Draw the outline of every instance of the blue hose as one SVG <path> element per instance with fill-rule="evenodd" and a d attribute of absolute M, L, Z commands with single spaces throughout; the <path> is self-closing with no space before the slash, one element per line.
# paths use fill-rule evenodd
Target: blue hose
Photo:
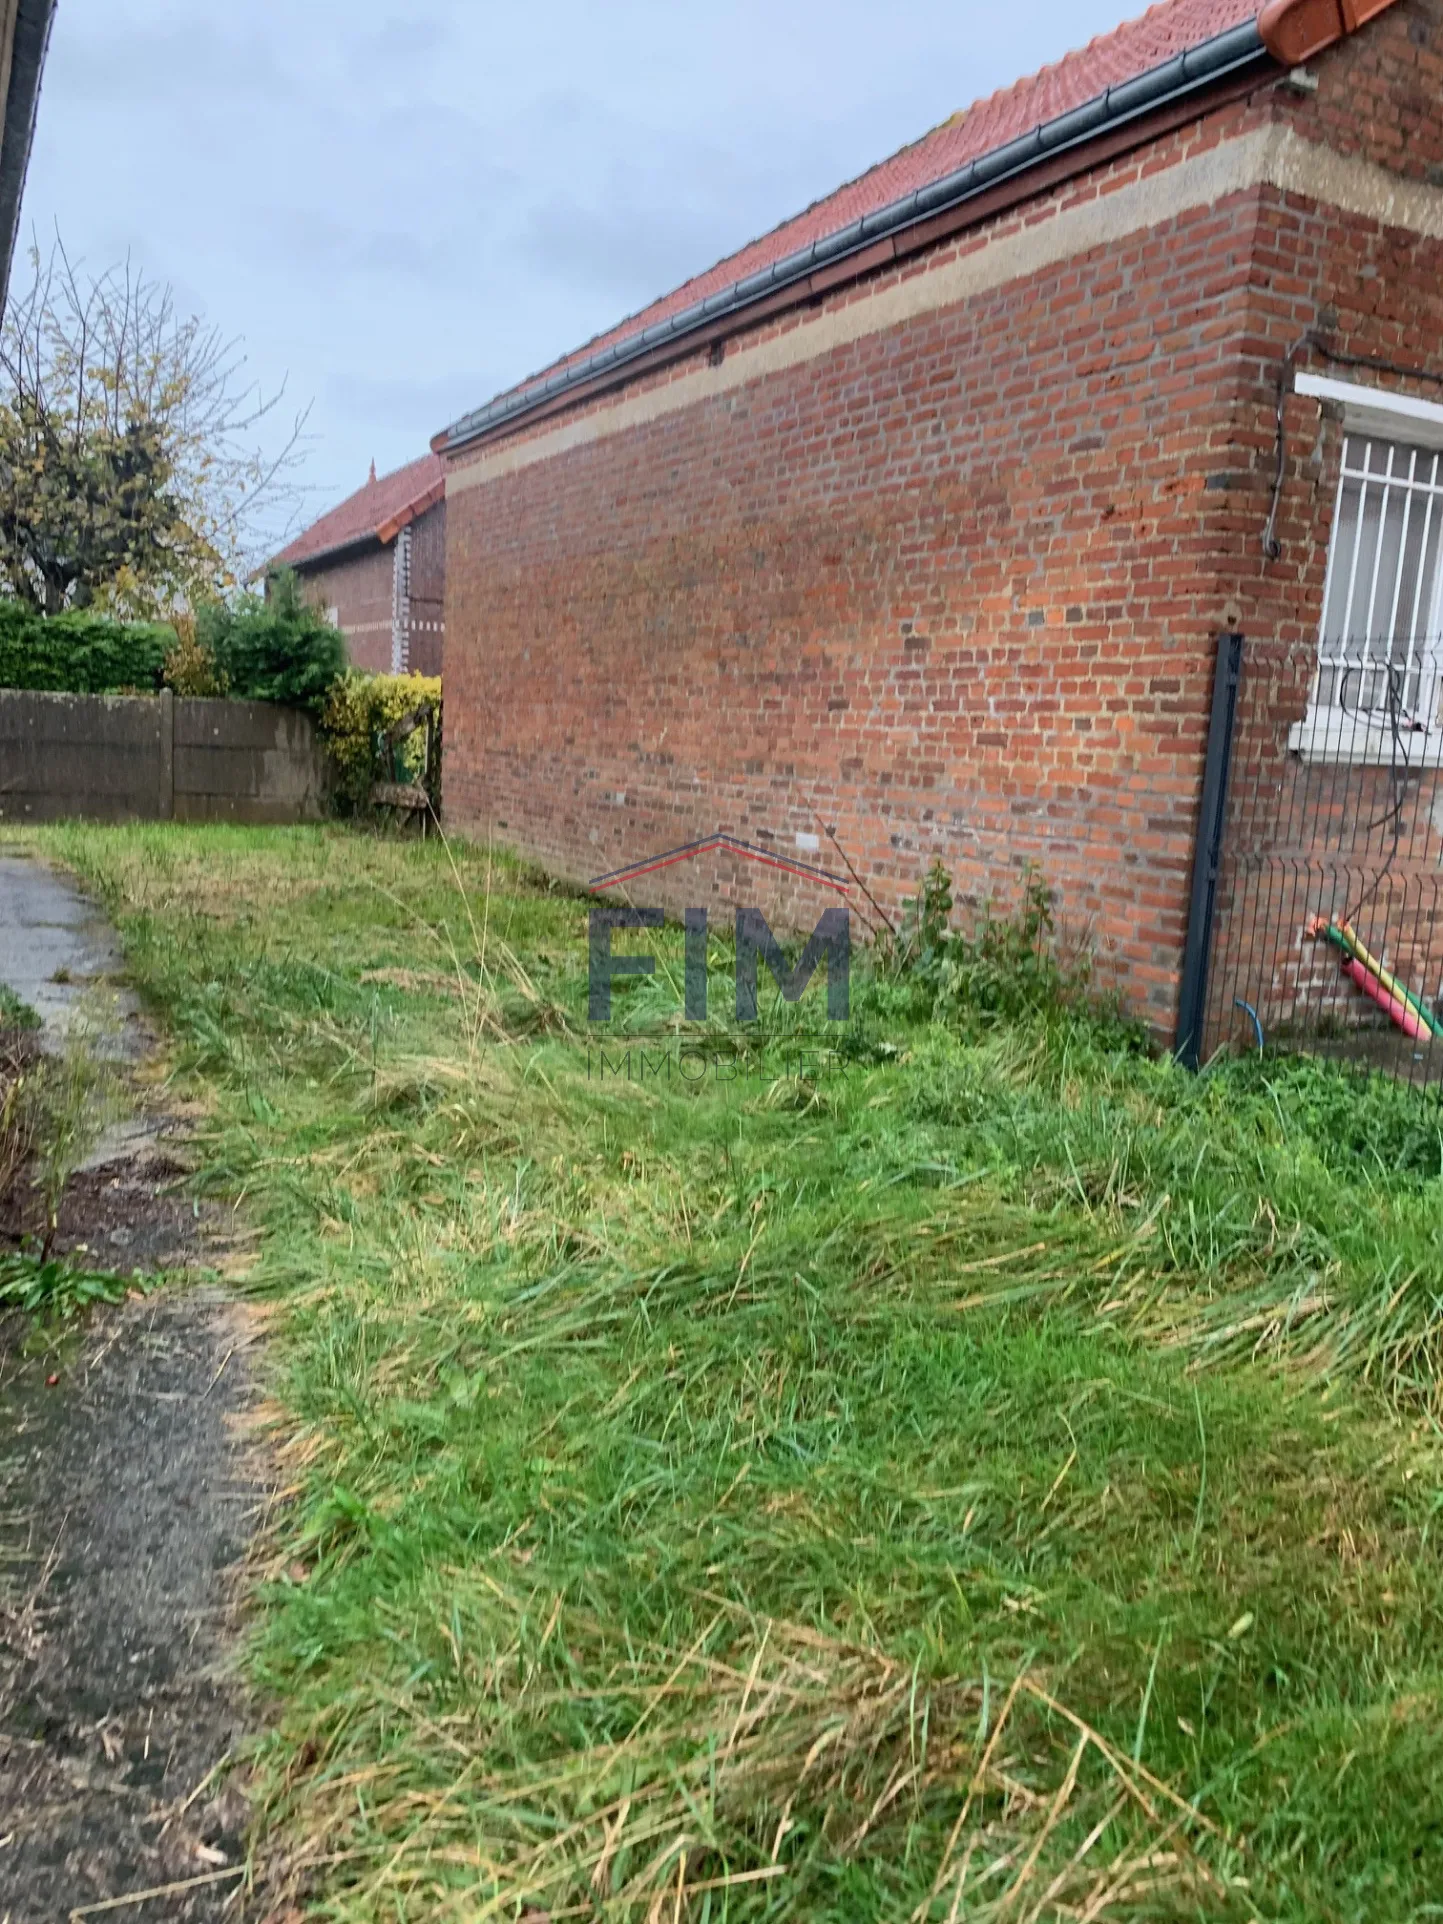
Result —
<path fill-rule="evenodd" d="M 1253 1005 L 1240 998 L 1234 998 L 1234 1007 L 1244 1010 L 1251 1018 L 1256 1033 L 1258 1049 L 1261 1056 L 1264 1052 L 1264 1032 L 1258 1012 Z"/>

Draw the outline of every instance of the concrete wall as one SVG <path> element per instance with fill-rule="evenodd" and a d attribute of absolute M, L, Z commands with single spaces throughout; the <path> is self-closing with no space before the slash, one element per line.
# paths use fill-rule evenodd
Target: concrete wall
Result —
<path fill-rule="evenodd" d="M 299 711 L 264 703 L 160 697 L 102 697 L 0 690 L 0 820 L 40 822 L 75 817 L 106 821 L 135 820 L 229 821 L 258 824 L 317 820 L 325 813 L 328 764 L 310 719 Z"/>

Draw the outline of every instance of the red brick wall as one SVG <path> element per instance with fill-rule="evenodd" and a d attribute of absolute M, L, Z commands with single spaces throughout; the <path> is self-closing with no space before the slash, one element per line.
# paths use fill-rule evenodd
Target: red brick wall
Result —
<path fill-rule="evenodd" d="M 392 657 L 395 543 L 361 549 L 302 571 L 307 598 L 318 608 L 336 608 L 352 665 L 372 673 L 391 673 Z M 439 676 L 442 667 L 446 550 L 446 509 L 444 499 L 410 524 L 411 548 L 409 661 L 411 672 Z"/>
<path fill-rule="evenodd" d="M 446 505 L 444 499 L 412 523 L 409 664 L 413 672 L 428 675 L 442 674 L 446 547 Z"/>
<path fill-rule="evenodd" d="M 321 609 L 336 608 L 351 664 L 369 672 L 390 673 L 392 650 L 393 578 L 393 548 L 375 545 L 301 571 L 306 598 Z"/>
<path fill-rule="evenodd" d="M 448 506 L 448 811 L 579 879 L 720 828 L 789 850 L 824 817 L 874 892 L 893 909 L 938 855 L 973 895 L 1007 899 L 1027 861 L 1054 883 L 1070 927 L 1090 930 L 1136 1006 L 1165 1031 L 1174 1017 L 1215 635 L 1226 626 L 1313 640 L 1337 451 L 1307 428 L 1303 402 L 1283 518 L 1284 561 L 1265 569 L 1259 549 L 1272 456 L 1273 385 L 1282 351 L 1332 303 L 1343 335 L 1384 353 L 1427 334 L 1414 318 L 1419 275 L 1439 288 L 1437 249 L 1263 188 L 1235 194 L 1000 287 L 466 489 L 453 486 Z M 1285 115 L 1320 139 L 1354 86 L 1404 87 L 1399 65 L 1433 59 L 1438 0 L 1406 0 L 1382 40 L 1365 37 L 1319 63 L 1326 84 L 1309 100 L 1266 91 L 999 222 L 822 304 L 831 313 L 1027 227 L 1041 210 L 1082 204 Z M 1390 109 L 1373 104 L 1367 153 L 1385 158 Z M 684 869 L 647 899 L 697 900 Z M 747 337 L 761 343 L 803 324 L 791 316 Z M 656 390 L 693 372 L 686 366 L 650 379 Z"/>
<path fill-rule="evenodd" d="M 1356 37 L 1312 64 L 1320 86 L 1312 98 L 1278 96 L 1278 107 L 1300 132 L 1344 155 L 1367 158 L 1409 179 L 1439 185 L 1443 169 L 1443 16 L 1435 0 L 1405 0 L 1374 21 Z"/>

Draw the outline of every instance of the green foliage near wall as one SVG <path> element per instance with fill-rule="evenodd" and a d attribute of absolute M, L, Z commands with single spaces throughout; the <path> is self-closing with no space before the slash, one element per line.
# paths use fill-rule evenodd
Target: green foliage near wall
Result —
<path fill-rule="evenodd" d="M 14 601 L 0 601 L 0 688 L 92 694 L 156 691 L 160 686 L 166 654 L 176 645 L 173 629 L 158 623 L 124 623 L 77 611 L 46 617 Z"/>
<path fill-rule="evenodd" d="M 295 575 L 288 570 L 273 578 L 267 598 L 249 595 L 232 604 L 215 603 L 197 610 L 194 639 L 211 661 L 219 682 L 233 698 L 270 701 L 319 712 L 346 666 L 343 636 L 319 611 L 303 601 Z"/>
<path fill-rule="evenodd" d="M 416 675 L 373 676 L 352 672 L 334 685 L 320 717 L 320 726 L 330 751 L 334 773 L 334 804 L 341 815 L 361 815 L 368 809 L 373 784 L 390 781 L 419 782 L 425 779 L 435 808 L 439 809 L 439 758 L 429 771 L 424 768 L 424 735 L 421 730 L 393 748 L 389 742 L 389 731 L 405 717 L 432 711 L 440 718 L 441 679 Z"/>

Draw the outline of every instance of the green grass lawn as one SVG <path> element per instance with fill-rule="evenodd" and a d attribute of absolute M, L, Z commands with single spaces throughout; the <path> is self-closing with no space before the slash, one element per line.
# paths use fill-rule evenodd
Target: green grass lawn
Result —
<path fill-rule="evenodd" d="M 135 979 L 169 1029 L 178 1086 L 208 1104 L 206 1187 L 260 1230 L 247 1287 L 273 1304 L 280 1452 L 288 1491 L 255 1617 L 250 1662 L 275 1716 L 259 1760 L 263 1852 L 302 1875 L 311 1915 L 338 1920 L 634 1917 L 638 1919 L 1418 1919 L 1443 1916 L 1443 1454 L 1443 1116 L 1425 1098 L 1299 1063 L 1236 1064 L 1194 1080 L 1083 1021 L 936 1027 L 891 983 L 856 984 L 858 1039 L 842 1072 L 799 1080 L 774 1052 L 727 1080 L 600 1079 L 584 1025 L 585 904 L 497 857 L 322 831 L 53 830 L 44 845 L 97 889 L 119 922 Z M 665 1010 L 681 969 L 681 934 L 658 936 L 659 977 L 618 990 L 619 1027 Z M 817 988 L 799 1013 L 763 1012 L 766 1033 L 821 1016 Z"/>

